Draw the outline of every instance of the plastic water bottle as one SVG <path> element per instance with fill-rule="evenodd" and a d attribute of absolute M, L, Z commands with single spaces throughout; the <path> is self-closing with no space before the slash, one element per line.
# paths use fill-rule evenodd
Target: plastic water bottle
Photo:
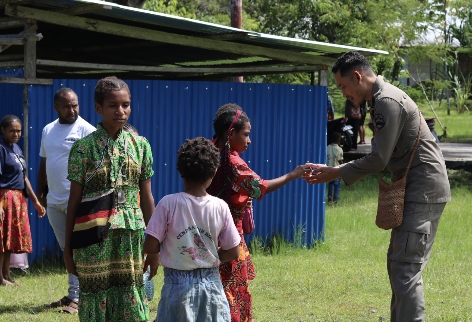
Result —
<path fill-rule="evenodd" d="M 154 279 L 148 280 L 150 273 L 150 268 L 149 266 L 147 270 L 143 275 L 143 279 L 146 296 L 149 302 L 150 301 L 153 299 L 154 295 Z"/>

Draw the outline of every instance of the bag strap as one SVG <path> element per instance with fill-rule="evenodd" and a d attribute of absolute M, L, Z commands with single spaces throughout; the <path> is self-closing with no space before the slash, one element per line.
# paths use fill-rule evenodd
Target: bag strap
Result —
<path fill-rule="evenodd" d="M 419 128 L 418 133 L 414 147 L 411 154 L 409 162 L 404 175 L 403 177 L 406 177 L 409 170 L 415 154 L 417 150 L 419 143 L 421 132 L 422 119 L 421 118 L 421 113 L 418 107 L 419 123 Z M 380 171 L 380 174 L 379 181 L 382 180 L 382 174 Z M 374 123 L 375 125 L 375 121 L 374 119 Z"/>

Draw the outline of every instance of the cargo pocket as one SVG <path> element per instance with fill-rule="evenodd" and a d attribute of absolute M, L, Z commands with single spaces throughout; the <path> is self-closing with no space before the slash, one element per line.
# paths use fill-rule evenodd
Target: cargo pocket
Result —
<path fill-rule="evenodd" d="M 389 259 L 401 262 L 414 263 L 423 263 L 425 260 L 425 254 L 427 243 L 429 236 L 429 229 L 422 229 L 422 231 L 416 231 L 396 230 L 392 231 L 392 251 L 389 256 Z M 430 226 L 430 222 L 424 224 Z"/>

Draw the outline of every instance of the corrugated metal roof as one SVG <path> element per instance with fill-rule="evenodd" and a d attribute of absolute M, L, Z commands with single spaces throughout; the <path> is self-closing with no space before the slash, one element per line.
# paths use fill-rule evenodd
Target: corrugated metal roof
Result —
<path fill-rule="evenodd" d="M 177 16 L 124 6 L 99 0 L 43 0 L 39 3 L 34 4 L 51 8 L 64 9 L 78 6 L 79 5 L 102 5 L 102 8 L 98 7 L 90 14 L 98 16 L 126 21 L 131 21 L 146 24 L 152 26 L 168 27 L 174 29 L 184 30 L 206 34 L 225 34 L 230 33 L 243 35 L 248 34 L 251 36 L 244 40 L 255 45 L 260 44 L 270 44 L 281 45 L 306 50 L 306 54 L 316 52 L 319 54 L 332 53 L 336 54 L 355 50 L 365 55 L 382 54 L 388 54 L 387 51 L 334 44 L 302 39 L 277 36 L 245 30 Z"/>

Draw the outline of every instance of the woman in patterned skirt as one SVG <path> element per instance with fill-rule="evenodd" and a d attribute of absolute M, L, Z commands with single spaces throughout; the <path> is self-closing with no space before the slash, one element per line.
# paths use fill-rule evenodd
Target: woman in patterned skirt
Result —
<path fill-rule="evenodd" d="M 144 137 L 134 135 L 123 130 L 131 112 L 130 103 L 130 92 L 126 83 L 115 77 L 108 77 L 99 81 L 95 89 L 94 99 L 96 112 L 102 116 L 102 123 L 98 124 L 96 131 L 74 143 L 69 156 L 69 171 L 68 178 L 71 182 L 71 186 L 66 223 L 66 239 L 64 257 L 68 272 L 78 276 L 80 285 L 79 320 L 84 321 L 149 321 L 149 312 L 143 284 L 143 256 L 144 228 L 152 214 L 154 207 L 150 178 L 153 174 L 152 165 L 153 161 L 150 145 Z M 102 242 L 72 250 L 71 239 L 78 208 L 83 198 L 93 198 L 105 195 L 111 191 L 115 194 L 116 204 L 116 212 L 107 220 L 111 225 L 107 235 Z M 149 255 L 144 266 L 150 265 L 152 270 L 157 271 L 157 256 Z M 138 193 L 140 193 L 140 206 L 138 206 Z"/>
<path fill-rule="evenodd" d="M 221 107 L 217 112 L 213 123 L 215 131 L 214 141 L 221 152 L 220 166 L 215 177 L 207 190 L 209 194 L 219 197 L 228 203 L 234 222 L 241 236 L 240 255 L 238 259 L 220 265 L 220 273 L 225 292 L 230 306 L 231 322 L 252 322 L 252 299 L 248 284 L 256 276 L 254 267 L 246 244 L 243 237 L 242 222 L 242 217 L 249 202 L 253 199 L 261 199 L 266 194 L 274 191 L 291 181 L 301 177 L 304 173 L 304 166 L 297 166 L 293 171 L 278 178 L 270 180 L 263 180 L 240 158 L 239 154 L 245 151 L 251 142 L 249 137 L 251 126 L 249 119 L 239 106 L 235 104 L 228 104 Z"/>
<path fill-rule="evenodd" d="M 26 196 L 25 191 L 32 200 L 40 218 L 44 216 L 46 212 L 44 208 L 39 202 L 25 174 L 26 170 L 26 164 L 21 150 L 17 143 L 21 136 L 22 125 L 20 120 L 17 116 L 11 115 L 7 115 L 0 121 L 0 129 L 3 136 L 0 140 L 0 286 L 15 286 L 18 284 L 13 282 L 10 272 L 10 253 L 32 253 L 32 241 L 28 216 Z"/>

